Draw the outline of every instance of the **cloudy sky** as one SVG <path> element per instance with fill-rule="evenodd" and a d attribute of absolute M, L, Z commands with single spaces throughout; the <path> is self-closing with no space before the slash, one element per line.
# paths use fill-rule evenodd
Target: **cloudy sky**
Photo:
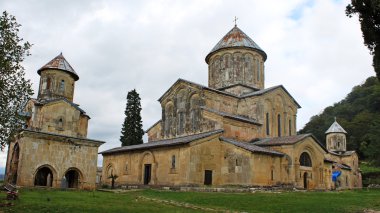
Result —
<path fill-rule="evenodd" d="M 34 44 L 31 51 L 32 55 L 25 60 L 26 76 L 31 79 L 35 92 L 38 88 L 39 76 L 36 71 L 61 52 L 81 77 L 77 83 L 74 100 L 91 116 L 88 138 L 103 140 L 108 142 L 100 147 L 100 151 L 120 145 L 119 139 L 121 126 L 124 118 L 125 100 L 128 91 L 135 89 L 139 92 L 142 99 L 142 114 L 144 130 L 160 119 L 161 109 L 157 99 L 179 78 L 184 78 L 207 86 L 208 70 L 204 58 L 213 47 L 233 26 L 233 17 L 238 16 L 237 25 L 259 45 L 269 56 L 265 64 L 266 78 L 266 87 L 283 84 L 302 107 L 298 112 L 298 129 L 302 128 L 312 115 L 318 114 L 326 107 L 344 98 L 353 86 L 361 83 L 368 77 L 374 74 L 371 64 L 371 57 L 363 44 L 360 28 L 357 17 L 349 19 L 344 11 L 349 0 L 288 0 L 244 1 L 194 0 L 181 1 L 159 0 L 133 1 L 117 0 L 79 1 L 1 0 L 0 5 L 1 11 L 6 10 L 17 18 L 18 23 L 22 24 L 20 35 L 26 40 Z M 0 153 L 0 167 L 5 166 L 5 153 Z"/>

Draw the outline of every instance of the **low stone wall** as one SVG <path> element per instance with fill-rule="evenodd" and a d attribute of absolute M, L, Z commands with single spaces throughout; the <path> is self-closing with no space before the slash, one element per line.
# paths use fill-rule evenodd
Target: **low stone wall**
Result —
<path fill-rule="evenodd" d="M 115 187 L 116 189 L 127 190 L 146 189 L 150 189 L 148 188 L 154 189 L 170 191 L 196 192 L 211 192 L 234 193 L 246 193 L 265 192 L 269 192 L 292 191 L 306 191 L 303 189 L 298 189 L 291 185 L 285 185 L 268 187 L 256 186 L 226 186 L 216 187 L 194 186 L 172 186 L 142 185 L 124 185 Z"/>

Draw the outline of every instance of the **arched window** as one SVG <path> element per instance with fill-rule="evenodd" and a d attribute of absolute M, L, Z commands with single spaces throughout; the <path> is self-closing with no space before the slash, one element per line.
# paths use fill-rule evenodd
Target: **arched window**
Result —
<path fill-rule="evenodd" d="M 266 113 L 266 134 L 268 137 L 270 133 L 269 126 L 269 113 Z"/>
<path fill-rule="evenodd" d="M 63 118 L 59 118 L 58 123 L 58 128 L 59 130 L 63 130 Z"/>
<path fill-rule="evenodd" d="M 310 167 L 312 166 L 312 162 L 310 157 L 308 153 L 304 152 L 303 152 L 300 157 L 300 165 L 303 166 Z"/>
<path fill-rule="evenodd" d="M 175 155 L 172 155 L 171 163 L 172 169 L 175 169 L 176 159 Z"/>
<path fill-rule="evenodd" d="M 65 88 L 65 81 L 63 80 L 61 80 L 59 90 L 60 92 L 64 92 Z"/>
<path fill-rule="evenodd" d="M 289 128 L 288 126 L 289 130 L 289 136 L 293 135 L 292 134 L 292 132 L 291 128 L 292 130 L 291 120 L 289 120 Z"/>
<path fill-rule="evenodd" d="M 278 114 L 277 118 L 278 126 L 277 130 L 278 128 L 278 137 L 281 137 L 281 116 L 282 115 Z"/>

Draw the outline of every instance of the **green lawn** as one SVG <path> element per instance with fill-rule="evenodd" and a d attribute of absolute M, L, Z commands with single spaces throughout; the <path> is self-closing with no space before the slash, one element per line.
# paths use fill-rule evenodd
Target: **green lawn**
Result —
<path fill-rule="evenodd" d="M 364 209 L 380 210 L 380 190 L 362 190 L 335 192 L 292 192 L 270 193 L 261 192 L 251 193 L 213 193 L 179 192 L 150 190 L 134 191 L 129 191 L 124 193 L 76 191 L 66 191 L 35 189 L 24 189 L 20 191 L 20 199 L 14 202 L 14 206 L 5 208 L 0 207 L 0 211 L 9 212 L 202 212 L 202 210 L 195 210 L 188 208 L 163 203 L 151 200 L 152 199 L 182 202 L 182 205 L 192 204 L 196 206 L 205 207 L 223 211 L 228 210 L 250 212 L 359 212 L 363 212 Z M 5 197 L 5 193 L 1 193 L 1 198 Z M 4 203 L 6 201 L 2 200 L 0 202 Z"/>

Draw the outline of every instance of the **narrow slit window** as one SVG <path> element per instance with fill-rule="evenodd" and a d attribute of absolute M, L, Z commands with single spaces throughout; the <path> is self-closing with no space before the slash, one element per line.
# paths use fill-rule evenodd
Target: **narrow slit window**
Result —
<path fill-rule="evenodd" d="M 274 170 L 272 168 L 271 173 L 271 179 L 273 182 L 274 178 Z"/>
<path fill-rule="evenodd" d="M 260 81 L 260 71 L 261 73 L 260 67 L 260 63 L 258 59 L 256 59 L 257 67 L 257 81 Z"/>
<path fill-rule="evenodd" d="M 64 92 L 65 88 L 65 81 L 63 80 L 61 80 L 59 90 L 61 91 L 59 92 Z"/>
<path fill-rule="evenodd" d="M 279 113 L 277 117 L 278 129 L 278 137 L 281 137 L 281 116 Z"/>
<path fill-rule="evenodd" d="M 58 128 L 62 129 L 63 127 L 63 120 L 61 117 L 58 121 Z"/>
<path fill-rule="evenodd" d="M 48 78 L 47 79 L 46 89 L 50 89 L 51 85 L 51 80 L 52 79 Z"/>
<path fill-rule="evenodd" d="M 269 126 L 269 113 L 266 113 L 266 134 L 268 137 L 270 133 Z"/>
<path fill-rule="evenodd" d="M 175 155 L 172 155 L 172 158 L 171 163 L 172 169 L 175 169 L 176 159 Z"/>

